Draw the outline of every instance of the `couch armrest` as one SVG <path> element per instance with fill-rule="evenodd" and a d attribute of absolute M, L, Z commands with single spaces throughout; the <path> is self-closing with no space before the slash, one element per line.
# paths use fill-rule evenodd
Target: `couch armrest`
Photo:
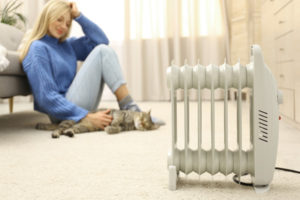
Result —
<path fill-rule="evenodd" d="M 0 72 L 0 75 L 10 75 L 25 76 L 25 74 L 23 70 L 22 66 L 19 60 L 19 52 L 15 51 L 9 51 L 8 49 L 6 57 L 9 61 L 10 63 L 9 65 L 4 71 Z"/>

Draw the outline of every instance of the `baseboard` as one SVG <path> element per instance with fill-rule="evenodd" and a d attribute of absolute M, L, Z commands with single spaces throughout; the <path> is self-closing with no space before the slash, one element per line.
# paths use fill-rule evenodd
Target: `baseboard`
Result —
<path fill-rule="evenodd" d="M 293 120 L 282 114 L 280 114 L 281 117 L 283 121 L 296 128 L 300 130 L 300 123 L 298 123 L 294 120 Z"/>

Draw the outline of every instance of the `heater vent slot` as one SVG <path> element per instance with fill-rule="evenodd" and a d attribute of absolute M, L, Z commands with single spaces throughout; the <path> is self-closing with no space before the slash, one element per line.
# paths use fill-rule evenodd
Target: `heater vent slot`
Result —
<path fill-rule="evenodd" d="M 260 134 L 259 138 L 261 141 L 268 142 L 268 113 L 261 110 L 259 110 L 258 115 L 258 121 L 260 130 Z"/>

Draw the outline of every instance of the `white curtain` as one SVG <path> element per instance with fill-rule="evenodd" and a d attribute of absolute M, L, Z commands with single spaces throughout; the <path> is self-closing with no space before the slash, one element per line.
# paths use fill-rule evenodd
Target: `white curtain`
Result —
<path fill-rule="evenodd" d="M 172 60 L 178 65 L 183 65 L 186 58 L 189 65 L 195 65 L 199 59 L 202 65 L 214 64 L 219 65 L 224 62 L 225 57 L 230 56 L 227 54 L 229 45 L 228 38 L 228 29 L 226 21 L 226 13 L 225 0 L 112 0 L 108 1 L 104 0 L 95 1 L 89 0 L 76 0 L 81 11 L 93 21 L 100 25 L 107 34 L 111 41 L 111 45 L 118 53 L 126 81 L 127 81 L 130 92 L 134 99 L 139 100 L 169 100 L 169 94 L 166 84 L 166 70 Z M 107 90 L 103 96 L 104 100 L 113 98 Z M 75 26 L 73 31 L 74 35 L 78 34 L 79 28 Z"/>
<path fill-rule="evenodd" d="M 46 1 L 47 0 L 23 0 L 24 4 L 24 12 L 26 16 L 27 20 L 27 29 L 31 29 L 33 26 L 44 5 Z"/>

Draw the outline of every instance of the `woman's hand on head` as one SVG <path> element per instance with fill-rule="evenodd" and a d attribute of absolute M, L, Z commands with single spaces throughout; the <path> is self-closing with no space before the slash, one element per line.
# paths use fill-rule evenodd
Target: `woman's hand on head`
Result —
<path fill-rule="evenodd" d="M 71 10 L 71 15 L 73 19 L 79 17 L 80 15 L 80 11 L 79 11 L 75 2 L 69 2 L 69 3 Z"/>
<path fill-rule="evenodd" d="M 111 115 L 109 115 L 109 114 L 111 110 L 109 109 L 104 111 L 99 111 L 95 113 L 89 113 L 85 118 L 90 121 L 93 125 L 99 128 L 103 129 L 111 123 L 113 119 Z"/>

